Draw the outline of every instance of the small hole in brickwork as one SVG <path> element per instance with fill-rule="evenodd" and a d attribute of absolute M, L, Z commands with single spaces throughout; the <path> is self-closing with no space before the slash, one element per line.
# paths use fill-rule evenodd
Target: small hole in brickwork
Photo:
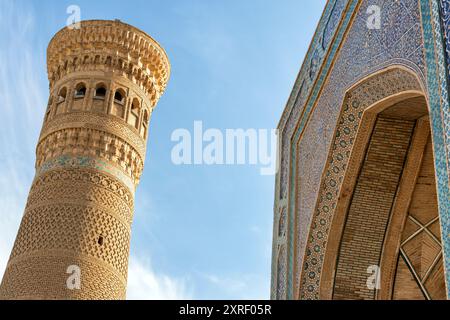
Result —
<path fill-rule="evenodd" d="M 99 236 L 98 241 L 98 243 L 101 247 L 103 244 L 104 240 L 103 236 Z"/>

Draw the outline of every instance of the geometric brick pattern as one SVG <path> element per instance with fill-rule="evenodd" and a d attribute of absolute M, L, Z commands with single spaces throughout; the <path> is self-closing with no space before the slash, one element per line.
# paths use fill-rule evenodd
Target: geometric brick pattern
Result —
<path fill-rule="evenodd" d="M 22 259 L 8 264 L 6 271 L 9 277 L 4 277 L 2 284 L 0 297 L 3 299 L 55 299 L 59 300 L 74 299 L 125 299 L 126 291 L 126 282 L 109 267 L 100 261 L 92 258 L 68 252 L 49 251 L 47 252 L 37 252 L 26 256 Z M 81 276 L 81 290 L 69 290 L 66 285 L 66 281 L 68 277 L 66 270 L 69 265 L 78 265 L 82 271 Z"/>
<path fill-rule="evenodd" d="M 9 264 L 14 265 L 15 275 L 11 274 L 12 269 L 8 269 L 5 274 L 5 279 L 18 276 L 22 277 L 23 273 L 30 272 L 26 265 L 30 262 L 26 257 L 31 256 L 52 256 L 57 252 L 60 257 L 80 256 L 101 263 L 97 271 L 95 265 L 90 266 L 91 271 L 100 274 L 105 267 L 109 269 L 109 274 L 114 274 L 114 278 L 119 280 L 120 287 L 126 286 L 129 246 L 131 232 L 130 228 L 132 216 L 132 198 L 130 193 L 116 181 L 97 172 L 84 171 L 72 169 L 68 171 L 64 170 L 50 171 L 36 180 L 32 187 L 25 212 L 10 258 Z M 0 297 L 8 297 L 3 284 L 0 290 Z M 87 284 L 88 280 L 85 276 L 85 270 L 82 269 L 82 284 Z M 49 298 L 39 289 L 40 298 Z M 61 270 L 48 270 L 64 273 L 68 265 Z M 104 277 L 95 281 L 108 281 Z M 51 278 L 46 281 L 52 283 Z"/>
<path fill-rule="evenodd" d="M 64 129 L 77 128 L 81 128 L 92 129 L 92 131 L 106 131 L 127 142 L 138 154 L 143 160 L 145 156 L 145 141 L 131 128 L 127 126 L 124 126 L 123 120 L 118 117 L 112 117 L 106 114 L 89 112 L 91 110 L 81 111 L 77 110 L 75 113 L 74 111 L 60 114 L 51 118 L 51 121 L 46 121 L 43 126 L 39 139 L 38 148 L 40 148 L 41 144 L 46 140 L 48 135 L 55 133 Z M 56 101 L 55 100 L 49 108 L 55 108 Z M 91 134 L 88 138 L 95 140 L 95 135 Z M 54 96 L 58 95 L 55 91 Z"/>
<path fill-rule="evenodd" d="M 398 185 L 400 179 L 413 130 L 416 121 L 411 121 L 379 117 L 376 123 L 364 162 L 356 184 L 346 221 L 339 251 L 334 290 L 333 299 L 352 299 L 356 300 L 365 299 L 374 300 L 376 291 L 367 288 L 367 270 L 369 266 L 379 266 L 384 237 Z"/>
<path fill-rule="evenodd" d="M 37 155 L 36 166 L 39 167 L 47 160 L 75 151 L 79 156 L 95 156 L 101 159 L 112 161 L 122 168 L 134 181 L 138 181 L 143 169 L 143 160 L 133 148 L 125 141 L 112 134 L 96 130 L 83 128 L 70 128 L 63 129 L 48 135 L 45 139 L 40 142 L 36 150 Z"/>
<path fill-rule="evenodd" d="M 15 258 L 37 251 L 58 250 L 65 250 L 74 251 L 100 259 L 114 267 L 125 279 L 127 270 L 130 230 L 117 219 L 98 208 L 84 207 L 79 205 L 57 204 L 49 204 L 45 206 L 27 211 L 22 221 L 19 231 L 19 235 L 16 240 L 9 260 L 13 263 Z M 104 243 L 98 243 L 101 236 Z"/>
<path fill-rule="evenodd" d="M 31 188 L 28 199 L 26 209 L 40 207 L 49 203 L 76 203 L 90 205 L 97 205 L 104 208 L 108 208 L 111 212 L 126 224 L 131 224 L 134 206 L 133 199 L 133 194 L 125 187 L 113 178 L 99 172 L 92 170 L 70 168 L 62 170 L 53 170 L 45 173 L 36 178 Z M 76 190 L 84 192 L 75 192 Z"/>

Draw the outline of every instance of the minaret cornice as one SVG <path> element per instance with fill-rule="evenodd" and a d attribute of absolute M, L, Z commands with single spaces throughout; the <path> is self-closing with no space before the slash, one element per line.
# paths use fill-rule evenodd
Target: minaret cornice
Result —
<path fill-rule="evenodd" d="M 47 64 L 49 81 L 51 89 L 56 82 L 69 74 L 78 71 L 103 71 L 125 76 L 142 89 L 155 105 L 165 89 L 170 75 L 170 65 L 166 52 L 152 37 L 132 26 L 117 20 L 112 21 L 104 20 L 88 20 L 82 21 L 79 29 L 62 28 L 51 40 L 47 52 Z"/>

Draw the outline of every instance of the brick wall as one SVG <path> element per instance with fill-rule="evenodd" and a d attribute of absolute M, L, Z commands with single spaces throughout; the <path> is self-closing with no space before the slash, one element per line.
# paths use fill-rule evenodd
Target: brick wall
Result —
<path fill-rule="evenodd" d="M 364 162 L 359 175 L 346 220 L 338 258 L 333 299 L 375 299 L 375 291 L 367 288 L 367 280 L 370 275 L 367 271 L 369 266 L 380 264 L 380 258 L 385 233 L 391 210 L 405 161 L 415 124 L 415 121 L 393 119 L 380 116 L 375 126 Z"/>

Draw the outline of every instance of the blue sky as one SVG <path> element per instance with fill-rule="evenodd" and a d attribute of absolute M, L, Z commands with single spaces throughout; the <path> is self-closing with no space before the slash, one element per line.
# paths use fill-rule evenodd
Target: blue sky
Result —
<path fill-rule="evenodd" d="M 166 49 L 172 66 L 171 80 L 152 117 L 145 170 L 136 194 L 136 209 L 132 235 L 128 299 L 192 298 L 197 299 L 269 299 L 272 228 L 274 176 L 262 176 L 258 166 L 175 166 L 171 160 L 171 151 L 175 144 L 170 138 L 173 131 L 182 127 L 192 131 L 195 120 L 202 120 L 204 128 L 233 129 L 275 129 L 324 6 L 326 0 L 245 0 L 190 0 L 100 1 L 0 0 L 0 62 L 0 110 L 3 116 L 0 131 L 0 238 L 0 274 L 4 270 L 20 221 L 28 192 L 34 173 L 34 152 L 48 96 L 45 54 L 46 47 L 53 34 L 65 25 L 68 15 L 65 11 L 69 5 L 79 5 L 82 19 L 120 19 L 149 33 Z"/>

